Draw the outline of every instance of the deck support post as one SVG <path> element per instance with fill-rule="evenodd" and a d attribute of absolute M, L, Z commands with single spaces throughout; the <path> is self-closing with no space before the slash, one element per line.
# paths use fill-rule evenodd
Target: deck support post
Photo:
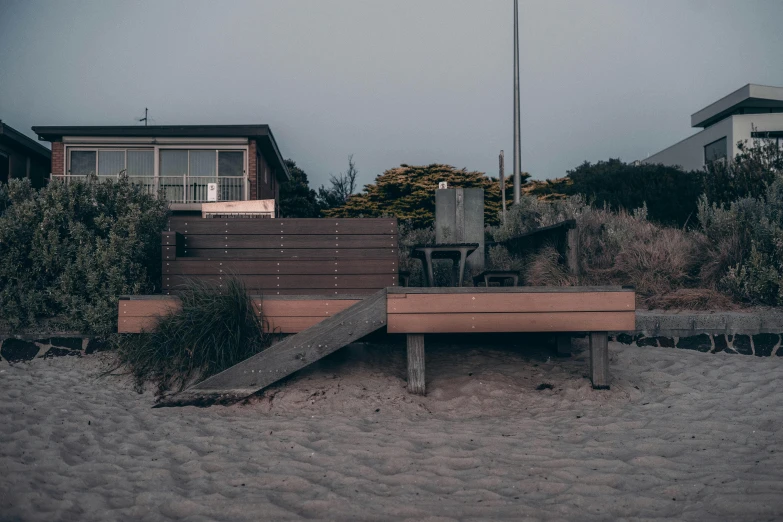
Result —
<path fill-rule="evenodd" d="M 556 336 L 556 345 L 557 353 L 558 357 L 571 357 L 571 334 L 567 333 L 557 333 Z"/>
<path fill-rule="evenodd" d="M 593 389 L 609 389 L 608 356 L 608 332 L 591 332 L 589 336 L 590 342 L 590 373 Z"/>
<path fill-rule="evenodd" d="M 408 380 L 407 389 L 409 393 L 420 395 L 425 395 L 425 359 L 424 338 L 424 334 L 407 334 L 407 352 Z"/>

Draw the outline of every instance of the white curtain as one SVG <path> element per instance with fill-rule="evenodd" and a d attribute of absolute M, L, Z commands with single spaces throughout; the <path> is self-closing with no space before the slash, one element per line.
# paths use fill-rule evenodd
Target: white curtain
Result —
<path fill-rule="evenodd" d="M 154 177 L 154 152 L 151 150 L 127 150 L 127 172 L 129 177 Z"/>
<path fill-rule="evenodd" d="M 190 159 L 189 157 L 190 173 L 188 174 L 192 177 L 215 177 L 216 165 L 216 150 L 189 150 Z"/>
<path fill-rule="evenodd" d="M 111 176 L 116 177 L 119 173 L 125 169 L 125 151 L 106 151 L 102 150 L 98 152 L 98 176 Z"/>

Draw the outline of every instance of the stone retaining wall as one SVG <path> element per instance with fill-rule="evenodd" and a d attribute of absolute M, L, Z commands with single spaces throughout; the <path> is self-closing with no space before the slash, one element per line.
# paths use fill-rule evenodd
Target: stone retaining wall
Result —
<path fill-rule="evenodd" d="M 78 357 L 107 349 L 107 342 L 96 338 L 75 336 L 59 337 L 42 337 L 38 339 L 18 338 L 10 338 L 0 339 L 0 365 L 4 364 L 28 361 L 37 358 L 49 358 L 61 356 L 74 356 Z"/>
<path fill-rule="evenodd" d="M 783 312 L 771 309 L 749 311 L 735 312 L 650 311 L 637 311 L 636 323 L 637 331 L 633 333 L 617 333 L 612 335 L 612 339 L 624 344 L 642 347 L 660 347 L 692 350 L 708 353 L 722 353 L 762 356 L 783 356 L 781 345 L 783 341 Z"/>

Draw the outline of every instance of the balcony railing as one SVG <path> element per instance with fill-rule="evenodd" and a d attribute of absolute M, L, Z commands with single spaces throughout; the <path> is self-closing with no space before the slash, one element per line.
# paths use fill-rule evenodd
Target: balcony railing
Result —
<path fill-rule="evenodd" d="M 203 203 L 208 201 L 208 184 L 217 183 L 217 201 L 245 201 L 246 187 L 246 179 L 240 176 L 233 177 L 223 176 L 219 177 L 211 176 L 193 176 L 183 175 L 181 176 L 142 177 L 129 176 L 128 180 L 132 183 L 140 186 L 150 194 L 159 194 L 172 203 Z M 88 176 L 80 175 L 53 175 L 53 178 L 66 181 L 73 180 L 87 181 Z M 97 176 L 98 181 L 116 179 L 120 176 Z"/>

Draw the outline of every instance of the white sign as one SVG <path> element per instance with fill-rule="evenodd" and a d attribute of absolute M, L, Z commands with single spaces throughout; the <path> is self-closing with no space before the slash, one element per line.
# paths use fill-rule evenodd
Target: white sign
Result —
<path fill-rule="evenodd" d="M 208 188 L 207 201 L 214 202 L 218 201 L 217 195 L 217 183 L 208 183 Z"/>
<path fill-rule="evenodd" d="M 438 188 L 441 189 L 447 189 L 448 187 L 448 186 L 446 181 L 440 181 L 439 184 Z"/>

